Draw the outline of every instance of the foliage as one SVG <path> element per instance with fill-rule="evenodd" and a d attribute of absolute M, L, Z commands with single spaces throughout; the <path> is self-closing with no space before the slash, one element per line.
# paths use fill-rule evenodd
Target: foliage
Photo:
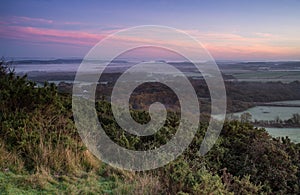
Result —
<path fill-rule="evenodd" d="M 143 172 L 129 172 L 116 170 L 109 166 L 102 163 L 85 147 L 76 131 L 71 110 L 71 98 L 67 95 L 58 93 L 56 87 L 47 83 L 42 87 L 37 87 L 34 82 L 28 80 L 24 77 L 17 77 L 4 61 L 0 61 L 0 175 L 0 194 L 7 194 L 58 194 L 62 193 L 77 194 L 295 194 L 299 192 L 300 164 L 300 145 L 293 143 L 287 138 L 274 139 L 263 129 L 254 128 L 251 124 L 234 121 L 226 122 L 219 138 L 211 151 L 205 156 L 200 156 L 198 151 L 207 127 L 207 123 L 202 123 L 193 141 L 185 152 L 174 161 L 163 167 L 154 170 Z M 137 137 L 122 130 L 116 122 L 111 111 L 111 105 L 104 101 L 97 101 L 96 108 L 101 124 L 110 138 L 121 146 L 136 150 L 143 150 L 152 149 L 164 144 L 175 134 L 179 118 L 178 113 L 169 112 L 164 127 L 152 136 Z M 132 111 L 131 115 L 138 122 L 146 124 L 149 120 L 149 114 L 144 111 Z M 247 122 L 249 116 L 244 116 L 246 121 Z"/>
<path fill-rule="evenodd" d="M 32 82 L 27 80 L 26 77 L 19 77 L 2 65 L 0 81 L 1 91 L 0 95 L 1 99 L 0 112 L 0 141 L 2 151 L 13 157 L 1 158 L 0 164 L 3 169 L 21 170 L 18 167 L 24 167 L 23 171 L 30 172 L 36 172 L 45 169 L 56 174 L 68 174 L 79 168 L 86 169 L 90 169 L 96 161 L 94 157 L 85 149 L 78 136 L 72 120 L 72 114 L 70 110 L 71 106 L 71 100 L 57 94 L 55 86 L 45 83 L 44 87 L 39 88 Z M 12 166 L 7 161 L 11 159 L 15 159 L 14 161 L 16 166 Z"/>
<path fill-rule="evenodd" d="M 219 157 L 221 162 L 219 167 L 219 170 L 226 167 L 228 171 L 235 176 L 242 177 L 250 175 L 250 181 L 257 185 L 263 185 L 263 191 L 268 192 L 284 194 L 298 192 L 299 188 L 299 158 L 297 159 L 299 151 L 299 143 L 298 145 L 290 143 L 286 145 L 293 148 L 293 155 L 289 155 L 290 151 L 284 146 L 286 144 L 277 139 L 272 139 L 264 129 L 255 128 L 251 125 L 234 121 L 225 123 L 224 127 L 221 134 L 222 142 L 214 147 L 219 148 L 223 148 L 222 153 L 214 153 L 210 158 L 214 157 L 215 158 Z"/>

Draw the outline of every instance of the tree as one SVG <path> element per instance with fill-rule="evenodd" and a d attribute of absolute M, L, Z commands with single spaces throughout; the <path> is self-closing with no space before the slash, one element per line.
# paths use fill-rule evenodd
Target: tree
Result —
<path fill-rule="evenodd" d="M 248 112 L 244 112 L 246 113 L 241 114 L 240 119 L 242 123 L 247 123 L 251 122 L 252 118 L 252 115 Z"/>
<path fill-rule="evenodd" d="M 292 122 L 295 124 L 300 124 L 300 114 L 298 113 L 294 113 L 296 114 L 293 114 L 292 118 Z"/>

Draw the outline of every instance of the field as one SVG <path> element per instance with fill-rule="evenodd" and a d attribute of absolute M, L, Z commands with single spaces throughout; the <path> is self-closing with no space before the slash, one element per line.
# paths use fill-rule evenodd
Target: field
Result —
<path fill-rule="evenodd" d="M 300 71 L 255 71 L 251 72 L 249 71 L 250 72 L 240 73 L 233 73 L 232 76 L 236 78 L 239 81 L 250 81 L 265 82 L 274 81 L 272 82 L 280 81 L 285 83 L 292 82 L 296 80 L 300 80 Z"/>

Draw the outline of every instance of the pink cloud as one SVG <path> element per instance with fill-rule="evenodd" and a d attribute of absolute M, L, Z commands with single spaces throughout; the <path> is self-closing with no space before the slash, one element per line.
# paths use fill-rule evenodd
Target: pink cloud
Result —
<path fill-rule="evenodd" d="M 300 44 L 300 40 L 293 37 L 282 36 L 266 33 L 255 32 L 247 36 L 243 36 L 239 34 L 229 33 L 211 33 L 196 31 L 188 31 L 189 33 L 203 43 L 203 44 L 212 54 L 215 58 L 222 59 L 249 59 L 253 58 L 268 59 L 288 58 L 299 59 L 300 53 L 300 46 L 295 47 L 291 43 L 295 44 L 296 42 Z"/>
<path fill-rule="evenodd" d="M 300 56 L 300 46 L 294 47 L 287 42 L 298 43 L 300 44 L 300 40 L 293 40 L 293 38 L 283 37 L 269 33 L 255 32 L 249 35 L 245 36 L 235 33 L 226 33 L 204 32 L 193 30 L 187 30 L 186 32 L 201 41 L 206 49 L 216 58 L 221 59 L 234 59 L 238 58 L 242 59 L 259 58 L 270 58 L 296 56 Z M 75 31 L 25 26 L 17 26 L 20 24 L 52 24 L 81 25 L 81 22 L 58 22 L 51 20 L 40 18 L 19 17 L 15 16 L 10 18 L 10 20 L 2 21 L 0 23 L 0 38 L 12 39 L 29 42 L 36 42 L 48 44 L 51 43 L 68 44 L 80 47 L 81 46 L 93 46 L 108 35 L 114 32 L 114 30 L 101 31 L 100 33 L 93 33 L 81 30 L 82 31 Z M 134 36 L 129 36 L 125 37 L 121 37 L 119 41 L 117 40 L 114 46 L 117 47 L 120 43 L 124 44 L 132 42 L 137 42 L 146 45 L 152 45 L 159 44 L 150 39 L 135 38 Z M 167 45 L 175 45 L 191 51 L 194 49 L 181 40 L 174 41 L 170 39 L 167 39 L 163 42 Z M 273 44 L 278 42 L 281 44 Z"/>
<path fill-rule="evenodd" d="M 220 59 L 272 59 L 287 58 L 285 59 L 291 58 L 295 59 L 298 58 L 299 60 L 300 53 L 300 49 L 298 48 L 294 48 L 286 46 L 284 47 L 273 46 L 261 44 L 245 45 L 231 45 L 229 44 L 225 46 L 220 46 L 212 44 L 207 43 L 205 46 L 212 54 L 215 58 Z"/>
<path fill-rule="evenodd" d="M 259 36 L 260 37 L 271 38 L 275 38 L 278 37 L 274 35 L 269 33 L 256 32 L 255 35 Z"/>
<path fill-rule="evenodd" d="M 76 31 L 58 30 L 52 29 L 38 28 L 32 27 L 10 26 L 4 27 L 2 26 L 0 30 L 0 36 L 3 38 L 22 40 L 29 41 L 51 42 L 60 43 L 65 43 L 77 45 L 86 45 L 90 46 L 95 44 L 106 36 L 105 34 L 95 34 L 86 32 Z"/>
<path fill-rule="evenodd" d="M 239 34 L 233 33 L 224 33 L 208 32 L 204 32 L 193 30 L 187 30 L 186 32 L 197 38 L 202 41 L 224 42 L 243 42 L 243 43 L 247 42 L 254 43 L 262 41 L 266 41 L 272 39 L 279 38 L 279 36 L 268 33 L 258 33 L 260 32 L 253 33 L 249 35 L 245 36 Z"/>
<path fill-rule="evenodd" d="M 42 23 L 51 24 L 55 22 L 52 20 L 41 18 L 33 18 L 27 17 L 21 16 L 23 17 L 14 16 L 13 15 L 12 20 L 18 23 L 21 22 L 29 22 L 38 23 Z"/>
<path fill-rule="evenodd" d="M 11 16 L 9 17 L 0 17 L 0 37 L 4 38 L 17 40 L 29 42 L 52 43 L 69 44 L 79 46 L 93 46 L 106 36 L 115 31 L 111 30 L 103 30 L 98 33 L 92 33 L 87 31 L 79 30 L 63 30 L 58 27 L 65 27 L 65 25 L 74 25 L 80 27 L 89 25 L 84 23 L 78 22 L 73 22 L 57 21 L 41 18 L 35 18 L 19 16 Z M 43 24 L 49 27 L 46 28 L 38 27 Z M 109 28 L 112 29 L 117 28 L 117 26 L 113 26 Z"/>
<path fill-rule="evenodd" d="M 22 16 L 11 16 L 9 17 L 1 17 L 1 20 L 4 21 L 5 24 L 14 25 L 20 25 L 18 24 L 25 25 L 42 24 L 53 24 L 56 22 L 54 21 L 49 19 L 39 18 L 34 18 Z"/>
<path fill-rule="evenodd" d="M 82 23 L 83 22 L 66 21 L 58 21 L 45 18 L 35 18 L 23 16 L 10 16 L 8 17 L 0 17 L 0 19 L 2 22 L 2 24 L 13 25 L 31 26 L 35 26 L 44 25 L 54 27 L 62 27 L 67 25 L 70 26 L 88 26 L 92 24 Z"/>

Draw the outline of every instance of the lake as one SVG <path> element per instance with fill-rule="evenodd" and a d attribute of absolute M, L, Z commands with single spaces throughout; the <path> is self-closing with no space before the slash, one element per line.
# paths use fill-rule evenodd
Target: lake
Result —
<path fill-rule="evenodd" d="M 291 140 L 292 141 L 296 143 L 300 143 L 300 128 L 265 128 L 272 137 L 283 137 L 288 136 Z"/>
<path fill-rule="evenodd" d="M 239 116 L 240 118 L 240 115 L 246 112 L 250 113 L 252 116 L 252 120 L 274 120 L 278 117 L 283 120 L 286 120 L 292 117 L 292 115 L 296 113 L 300 113 L 300 107 L 293 107 L 275 106 L 257 106 L 252 108 L 251 108 L 242 112 L 234 113 L 235 116 Z"/>
<path fill-rule="evenodd" d="M 239 116 L 243 113 L 247 112 L 251 114 L 252 116 L 252 120 L 273 120 L 277 117 L 278 117 L 283 120 L 286 120 L 292 117 L 293 114 L 298 113 L 300 114 L 300 107 L 284 107 L 284 105 L 300 105 L 300 100 L 296 100 L 292 101 L 286 101 L 270 102 L 270 104 L 274 104 L 281 105 L 283 106 L 257 106 L 249 109 L 242 112 L 234 113 L 234 116 Z M 265 128 L 270 134 L 271 136 L 276 137 L 283 137 L 288 136 L 292 141 L 296 143 L 300 143 L 300 128 Z"/>

